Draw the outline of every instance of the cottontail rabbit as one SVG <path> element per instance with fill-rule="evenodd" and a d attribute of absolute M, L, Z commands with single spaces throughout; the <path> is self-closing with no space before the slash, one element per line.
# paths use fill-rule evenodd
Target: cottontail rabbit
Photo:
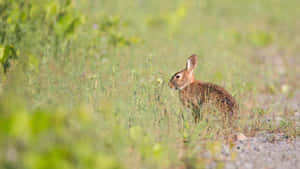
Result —
<path fill-rule="evenodd" d="M 183 104 L 189 108 L 192 108 L 194 120 L 197 122 L 201 119 L 200 112 L 201 106 L 204 104 L 210 103 L 223 113 L 223 119 L 226 123 L 226 118 L 231 125 L 232 118 L 236 115 L 238 109 L 238 105 L 233 97 L 223 88 L 215 84 L 205 82 L 201 82 L 195 79 L 194 74 L 194 70 L 196 66 L 197 62 L 197 56 L 192 54 L 187 61 L 186 68 L 174 74 L 170 80 L 169 83 L 170 88 L 174 88 L 179 90 L 179 94 L 180 100 Z"/>

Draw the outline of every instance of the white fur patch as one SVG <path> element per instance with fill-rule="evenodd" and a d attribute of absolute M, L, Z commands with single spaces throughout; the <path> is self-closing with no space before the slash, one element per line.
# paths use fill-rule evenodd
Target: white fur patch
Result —
<path fill-rule="evenodd" d="M 191 69 L 192 65 L 191 61 L 192 60 L 188 59 L 187 64 L 187 68 L 188 70 Z"/>
<path fill-rule="evenodd" d="M 188 83 L 186 84 L 182 85 L 184 86 L 179 87 L 179 90 L 181 90 L 185 88 L 185 87 L 189 85 Z"/>

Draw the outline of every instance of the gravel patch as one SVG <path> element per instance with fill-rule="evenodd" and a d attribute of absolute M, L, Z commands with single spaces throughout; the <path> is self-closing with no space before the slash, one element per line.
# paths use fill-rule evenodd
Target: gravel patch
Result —
<path fill-rule="evenodd" d="M 293 140 L 286 139 L 283 134 L 276 134 L 264 133 L 254 137 L 242 141 L 238 141 L 234 148 L 236 152 L 236 160 L 229 160 L 225 162 L 225 169 L 300 169 L 300 136 Z M 228 153 L 228 148 L 224 147 L 223 150 L 225 157 Z"/>

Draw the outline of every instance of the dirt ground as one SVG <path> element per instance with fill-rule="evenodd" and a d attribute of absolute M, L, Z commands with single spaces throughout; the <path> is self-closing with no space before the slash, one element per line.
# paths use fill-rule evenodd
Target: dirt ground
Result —
<path fill-rule="evenodd" d="M 255 137 L 249 138 L 242 141 L 238 141 L 235 147 L 237 154 L 236 160 L 232 161 L 229 160 L 225 162 L 225 168 L 228 169 L 300 169 L 300 137 L 295 138 L 297 139 L 291 140 L 285 138 L 284 134 L 278 134 L 262 133 Z M 228 155 L 228 148 L 224 147 L 223 149 L 223 153 L 225 156 Z"/>
<path fill-rule="evenodd" d="M 294 56 L 287 57 L 283 55 L 279 55 L 277 51 L 272 49 L 266 49 L 269 51 L 264 51 L 258 52 L 257 58 L 261 64 L 260 69 L 262 73 L 260 78 L 271 82 L 277 85 L 274 93 L 263 92 L 256 97 L 258 103 L 263 107 L 267 109 L 269 108 L 274 112 L 272 117 L 266 117 L 266 121 L 278 120 L 279 121 L 283 119 L 278 115 L 284 111 L 291 112 L 292 115 L 289 114 L 287 118 L 293 118 L 296 122 L 296 127 L 300 127 L 300 72 L 297 64 L 300 62 L 300 57 Z M 271 133 L 263 132 L 258 134 L 254 137 L 249 137 L 244 140 L 237 141 L 234 148 L 237 153 L 235 161 L 225 160 L 225 168 L 228 169 L 300 169 L 300 133 L 293 139 L 287 138 L 284 133 Z M 273 75 L 271 79 L 264 79 L 264 73 L 271 71 Z M 223 151 L 224 156 L 228 155 L 229 151 L 228 147 L 224 146 Z M 292 96 L 288 94 L 292 92 Z M 273 53 L 269 50 L 274 50 Z"/>

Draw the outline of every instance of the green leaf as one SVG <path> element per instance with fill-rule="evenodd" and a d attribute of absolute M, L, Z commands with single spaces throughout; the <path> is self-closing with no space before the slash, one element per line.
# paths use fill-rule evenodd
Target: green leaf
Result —
<path fill-rule="evenodd" d="M 141 127 L 139 126 L 134 126 L 136 127 L 131 127 L 129 132 L 130 134 L 131 139 L 137 142 L 139 142 L 143 137 L 143 132 Z"/>
<path fill-rule="evenodd" d="M 4 59 L 4 58 L 5 54 L 4 56 L 5 52 L 5 47 L 2 45 L 0 45 L 0 62 L 2 63 Z"/>
<path fill-rule="evenodd" d="M 81 22 L 80 18 L 78 17 L 74 17 L 73 14 L 69 13 L 65 13 L 58 16 L 57 23 L 55 25 L 55 30 L 58 36 L 64 37 L 66 36 L 73 35 L 74 32 L 77 27 Z"/>
<path fill-rule="evenodd" d="M 47 18 L 51 17 L 56 16 L 57 12 L 58 14 L 59 8 L 59 4 L 57 2 L 53 1 L 51 3 L 46 6 L 47 10 L 47 15 L 46 13 Z"/>
<path fill-rule="evenodd" d="M 222 148 L 222 146 L 220 142 L 218 141 L 211 141 L 213 142 L 208 142 L 206 146 L 207 150 L 213 155 L 215 156 L 216 155 L 220 153 Z"/>
<path fill-rule="evenodd" d="M 30 124 L 29 122 L 30 118 L 26 111 L 25 112 L 19 111 L 18 113 L 14 115 L 12 121 L 11 126 L 12 124 L 10 134 L 15 137 L 18 138 L 26 140 L 30 135 L 31 134 L 29 128 L 30 128 Z"/>
<path fill-rule="evenodd" d="M 96 163 L 96 168 L 101 169 L 120 169 L 122 168 L 118 160 L 112 156 L 106 155 L 108 154 L 104 154 L 98 153 L 100 154 L 96 155 L 96 160 L 97 158 Z"/>
<path fill-rule="evenodd" d="M 255 31 L 250 33 L 249 33 L 247 38 L 250 43 L 255 46 L 260 47 L 264 47 L 270 44 L 273 40 L 273 38 L 271 34 L 266 32 L 260 31 Z"/>
<path fill-rule="evenodd" d="M 9 64 L 10 59 L 14 59 L 17 58 L 16 50 L 14 49 L 13 45 L 0 45 L 0 62 L 2 65 L 4 72 L 7 72 L 7 70 L 10 66 L 10 62 Z"/>
<path fill-rule="evenodd" d="M 40 71 L 39 70 L 39 61 L 35 56 L 31 55 L 29 55 L 28 60 L 28 64 L 30 69 L 36 72 Z"/>

